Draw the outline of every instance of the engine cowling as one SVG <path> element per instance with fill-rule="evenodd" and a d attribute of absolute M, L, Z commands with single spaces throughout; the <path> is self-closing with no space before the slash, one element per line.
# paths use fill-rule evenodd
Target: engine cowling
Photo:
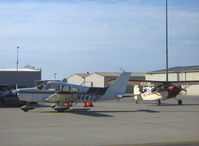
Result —
<path fill-rule="evenodd" d="M 182 89 L 183 88 L 172 85 L 170 85 L 166 88 L 168 92 L 168 97 L 171 98 L 175 97 L 179 94 Z"/>

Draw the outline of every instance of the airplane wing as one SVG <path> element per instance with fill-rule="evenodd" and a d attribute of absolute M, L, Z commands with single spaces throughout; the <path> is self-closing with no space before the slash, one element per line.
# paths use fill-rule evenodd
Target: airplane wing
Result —
<path fill-rule="evenodd" d="M 192 81 L 173 81 L 169 82 L 177 86 L 184 85 L 199 85 L 199 80 L 196 80 Z"/>
<path fill-rule="evenodd" d="M 64 101 L 73 102 L 75 102 L 73 101 L 78 99 L 78 93 L 80 92 L 57 92 L 49 96 L 46 100 L 47 101 L 56 103 L 57 102 Z"/>
<path fill-rule="evenodd" d="M 160 81 L 146 80 L 129 80 L 129 83 L 132 85 L 141 85 L 139 86 L 146 85 L 152 85 L 156 86 L 164 84 L 166 85 L 167 84 L 173 84 L 177 86 L 184 85 L 199 85 L 199 80 L 187 81 L 170 81 L 168 82 L 164 81 Z"/>
<path fill-rule="evenodd" d="M 146 85 L 161 85 L 165 82 L 163 81 L 159 81 L 145 80 L 130 80 L 129 79 L 128 84 L 133 85 L 141 85 L 139 86 Z M 106 82 L 111 83 L 115 80 L 115 79 L 111 79 Z"/>
<path fill-rule="evenodd" d="M 139 86 L 148 85 L 152 85 L 156 86 L 164 84 L 164 81 L 159 81 L 145 80 L 129 80 L 129 84 L 134 85 L 141 85 Z"/>

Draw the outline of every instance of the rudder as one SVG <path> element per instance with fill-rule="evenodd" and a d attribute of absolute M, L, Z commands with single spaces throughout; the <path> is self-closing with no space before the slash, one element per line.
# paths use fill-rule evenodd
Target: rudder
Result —
<path fill-rule="evenodd" d="M 126 87 L 128 83 L 129 77 L 131 73 L 129 72 L 124 72 L 119 75 L 121 76 L 117 76 L 119 77 L 112 83 L 103 96 L 102 99 L 109 99 L 117 97 L 122 96 L 125 94 Z"/>

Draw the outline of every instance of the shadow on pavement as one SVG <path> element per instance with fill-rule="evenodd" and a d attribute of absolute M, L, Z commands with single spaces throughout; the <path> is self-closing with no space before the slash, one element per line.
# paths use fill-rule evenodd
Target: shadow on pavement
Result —
<path fill-rule="evenodd" d="M 68 110 L 67 110 L 63 112 L 60 113 L 69 113 L 81 115 L 87 116 L 100 117 L 113 117 L 115 116 L 111 115 L 111 113 L 132 113 L 139 112 L 154 113 L 160 113 L 160 111 L 146 109 L 132 110 L 101 110 L 97 111 L 99 110 L 94 111 L 90 110 L 90 108 L 76 108 Z M 61 112 L 51 111 L 40 111 L 40 113 L 59 113 Z M 108 113 L 110 114 L 106 114 L 107 113 Z"/>

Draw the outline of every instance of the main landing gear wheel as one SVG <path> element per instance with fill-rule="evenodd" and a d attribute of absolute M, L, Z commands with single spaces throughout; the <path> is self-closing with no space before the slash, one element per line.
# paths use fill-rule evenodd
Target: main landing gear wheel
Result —
<path fill-rule="evenodd" d="M 30 110 L 26 109 L 23 109 L 24 112 L 28 112 Z"/>
<path fill-rule="evenodd" d="M 69 106 L 61 106 L 57 105 L 59 106 L 55 106 L 54 109 L 55 110 L 58 112 L 63 112 L 71 107 Z"/>
<path fill-rule="evenodd" d="M 182 100 L 180 98 L 178 101 L 178 105 L 182 105 Z"/>
<path fill-rule="evenodd" d="M 60 109 L 55 111 L 59 112 L 64 112 L 64 110 L 62 109 Z"/>
<path fill-rule="evenodd" d="M 160 105 L 161 104 L 161 100 L 157 100 L 157 105 Z"/>
<path fill-rule="evenodd" d="M 136 102 L 137 105 L 139 103 L 137 99 Z"/>
<path fill-rule="evenodd" d="M 25 111 L 23 112 L 28 112 L 29 110 L 33 110 L 35 108 L 33 106 L 25 105 L 21 107 L 21 110 Z"/>

